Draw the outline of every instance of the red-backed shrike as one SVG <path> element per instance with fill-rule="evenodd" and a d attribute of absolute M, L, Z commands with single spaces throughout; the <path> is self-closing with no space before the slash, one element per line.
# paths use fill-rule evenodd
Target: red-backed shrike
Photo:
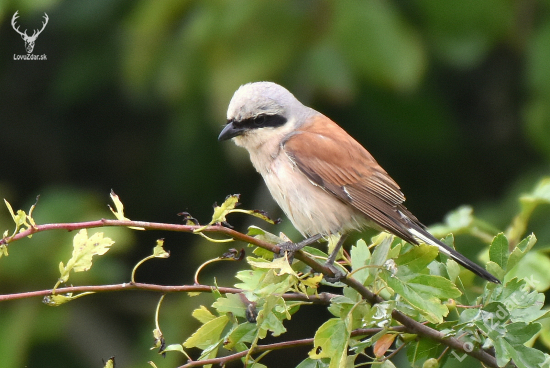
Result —
<path fill-rule="evenodd" d="M 327 236 L 333 234 L 344 235 L 351 231 L 369 227 L 385 230 L 413 244 L 424 242 L 438 247 L 441 252 L 481 277 L 493 283 L 501 283 L 498 279 L 478 265 L 432 236 L 425 227 L 403 204 L 405 198 L 397 184 L 377 162 L 367 150 L 334 122 L 322 114 L 301 104 L 288 90 L 272 82 L 258 82 L 243 85 L 235 93 L 229 104 L 227 115 L 227 124 L 219 135 L 219 141 L 232 139 L 236 144 L 248 150 L 253 165 L 262 176 L 272 196 L 298 230 L 305 236 Z"/>

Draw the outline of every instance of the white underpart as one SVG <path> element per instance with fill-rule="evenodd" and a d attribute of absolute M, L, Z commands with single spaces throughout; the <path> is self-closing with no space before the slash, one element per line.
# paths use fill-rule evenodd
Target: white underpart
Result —
<path fill-rule="evenodd" d="M 296 228 L 304 235 L 312 235 L 321 234 L 326 235 L 364 228 L 368 222 L 360 212 L 345 204 L 334 196 L 312 182 L 299 169 L 285 153 L 278 143 L 282 140 L 272 137 L 277 134 L 285 135 L 285 128 L 277 128 L 269 132 L 258 129 L 253 134 L 240 136 L 235 138 L 235 143 L 248 149 L 252 164 L 262 176 L 272 196 Z M 270 139 L 261 139 L 269 136 Z"/>
<path fill-rule="evenodd" d="M 438 247 L 440 251 L 448 256 L 452 256 L 450 252 L 446 249 L 442 247 L 431 239 L 426 236 L 415 229 L 413 228 L 409 228 L 408 231 L 415 236 L 423 241 L 427 244 L 433 245 Z"/>

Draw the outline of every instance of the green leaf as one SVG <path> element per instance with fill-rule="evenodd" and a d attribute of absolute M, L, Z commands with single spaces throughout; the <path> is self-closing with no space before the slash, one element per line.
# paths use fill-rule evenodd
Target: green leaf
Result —
<path fill-rule="evenodd" d="M 189 348 L 196 347 L 200 349 L 204 350 L 213 345 L 218 343 L 222 332 L 226 326 L 229 321 L 229 317 L 223 315 L 212 320 L 204 324 L 183 343 L 184 348 Z"/>
<path fill-rule="evenodd" d="M 246 367 L 255 368 L 266 368 L 268 367 L 263 364 L 253 361 L 253 359 L 250 359 L 247 365 L 245 365 Z M 245 359 L 243 358 L 240 360 L 244 362 Z"/>
<path fill-rule="evenodd" d="M 312 359 L 308 357 L 299 364 L 296 368 L 329 368 L 330 362 L 330 358 L 314 359 Z"/>
<path fill-rule="evenodd" d="M 241 324 L 230 333 L 227 337 L 224 343 L 224 348 L 230 350 L 237 344 L 242 343 L 251 343 L 254 339 L 258 328 L 257 324 L 246 322 Z"/>
<path fill-rule="evenodd" d="M 219 206 L 214 206 L 214 213 L 211 220 L 210 224 L 226 222 L 226 215 L 238 205 L 239 195 L 230 195 L 226 197 L 226 198 L 223 204 Z"/>
<path fill-rule="evenodd" d="M 386 233 L 381 233 L 381 234 L 373 238 L 373 245 L 375 245 L 375 249 L 372 255 L 371 266 L 383 266 L 386 262 L 392 241 L 393 237 Z M 373 278 L 377 275 L 381 268 L 379 267 L 373 267 L 368 270 L 370 274 Z"/>
<path fill-rule="evenodd" d="M 387 301 L 373 305 L 370 309 L 366 311 L 362 319 L 363 325 L 364 328 L 373 327 L 378 327 L 387 325 L 390 320 L 391 322 L 391 314 L 394 309 L 396 309 L 396 303 L 393 299 L 389 301 Z"/>
<path fill-rule="evenodd" d="M 320 326 L 318 330 L 316 331 L 314 339 L 314 348 L 309 353 L 310 358 L 314 359 L 331 358 L 329 368 L 334 368 L 341 367 L 341 363 L 345 362 L 346 356 L 347 342 L 349 337 L 349 333 L 345 321 L 339 318 L 331 318 Z"/>
<path fill-rule="evenodd" d="M 543 363 L 547 363 L 550 361 L 544 353 L 536 349 L 524 346 L 525 345 L 512 345 L 506 338 L 496 340 L 494 343 L 497 363 L 500 367 L 504 367 L 512 358 L 518 368 L 541 368 Z"/>
<path fill-rule="evenodd" d="M 443 277 L 434 275 L 420 275 L 408 280 L 406 284 L 413 288 L 420 294 L 436 297 L 442 299 L 457 298 L 462 295 L 461 291 L 449 280 Z"/>
<path fill-rule="evenodd" d="M 59 306 L 68 302 L 86 295 L 94 294 L 96 292 L 85 292 L 75 295 L 71 294 L 73 293 L 61 294 L 54 294 L 44 297 L 43 302 L 45 304 L 49 306 Z"/>
<path fill-rule="evenodd" d="M 254 291 L 258 288 L 263 281 L 266 276 L 268 269 L 257 268 L 253 270 L 246 270 L 240 271 L 236 274 L 236 278 L 243 282 L 235 284 L 235 287 L 248 291 Z"/>
<path fill-rule="evenodd" d="M 276 274 L 279 276 L 286 274 L 296 277 L 299 277 L 295 272 L 290 265 L 286 256 L 277 258 L 270 262 L 263 260 L 258 262 L 248 259 L 248 263 L 253 267 L 278 270 L 280 271 Z"/>
<path fill-rule="evenodd" d="M 153 331 L 154 342 L 153 347 L 150 348 L 150 350 L 152 350 L 157 349 L 162 350 L 163 345 L 165 345 L 165 340 L 161 331 L 159 328 L 155 328 Z M 158 306 L 157 309 L 158 311 Z"/>
<path fill-rule="evenodd" d="M 473 322 L 476 326 L 488 336 L 492 341 L 496 341 L 503 338 L 506 334 L 505 325 L 507 319 L 510 313 L 503 307 L 499 305 L 498 307 L 499 309 L 495 311 L 489 310 L 494 307 L 490 304 L 482 309 L 479 317 L 476 316 Z"/>
<path fill-rule="evenodd" d="M 530 300 L 530 304 L 512 309 L 510 315 L 511 321 L 516 322 L 525 322 L 527 323 L 537 321 L 546 318 L 550 315 L 550 310 L 546 309 L 541 309 L 544 305 L 545 295 L 542 293 L 533 292 L 535 298 L 531 298 L 531 295 L 526 295 L 526 298 Z"/>
<path fill-rule="evenodd" d="M 489 249 L 489 256 L 491 261 L 499 265 L 502 270 L 506 270 L 508 261 L 509 253 L 508 249 L 509 245 L 508 240 L 503 233 L 499 233 L 498 235 L 494 237 Z"/>
<path fill-rule="evenodd" d="M 258 313 L 258 317 L 259 325 L 262 329 L 271 331 L 273 336 L 279 336 L 287 331 L 282 322 L 282 318 L 280 314 L 276 314 L 273 309 L 269 310 L 264 309 Z M 266 311 L 265 314 L 261 312 Z"/>
<path fill-rule="evenodd" d="M 255 247 L 252 253 L 257 256 L 267 260 L 273 260 L 274 258 L 274 253 L 266 249 L 259 247 Z"/>
<path fill-rule="evenodd" d="M 187 356 L 187 355 L 184 350 L 182 344 L 171 344 L 167 346 L 161 351 L 163 352 L 176 351 L 181 353 Z"/>
<path fill-rule="evenodd" d="M 260 228 L 256 226 L 249 226 L 247 235 L 252 236 L 260 240 L 265 241 L 272 244 L 279 244 L 285 241 L 281 238 Z M 269 260 L 273 260 L 274 256 L 272 252 L 260 247 L 256 247 L 253 251 L 254 254 L 260 257 Z M 251 243 L 249 246 L 253 246 Z"/>
<path fill-rule="evenodd" d="M 372 322 L 372 318 L 376 313 L 377 320 L 373 324 L 379 323 L 382 319 L 381 317 L 384 316 L 384 312 L 380 313 L 370 311 L 372 307 L 368 304 L 358 295 L 358 298 L 352 299 L 346 296 L 337 296 L 331 299 L 331 305 L 327 308 L 334 316 L 342 319 L 346 319 L 348 325 L 352 329 L 365 327 L 368 324 Z M 349 289 L 351 288 L 345 287 Z"/>
<path fill-rule="evenodd" d="M 281 219 L 274 220 L 269 217 L 266 212 L 259 210 L 246 210 L 234 209 L 228 212 L 231 213 L 242 213 L 246 214 L 262 219 L 262 220 L 271 224 L 276 224 L 280 223 Z"/>
<path fill-rule="evenodd" d="M 104 238 L 102 232 L 95 233 L 88 239 L 86 229 L 82 229 L 73 239 L 73 252 L 72 257 L 67 264 L 72 264 L 74 272 L 80 272 L 89 270 L 92 265 L 92 257 L 95 255 L 102 255 L 106 253 L 114 242 L 109 238 Z"/>
<path fill-rule="evenodd" d="M 300 281 L 300 285 L 302 285 L 308 288 L 316 289 L 320 286 L 319 285 L 323 278 L 323 274 L 317 274 L 319 275 L 314 275 L 306 278 L 302 278 Z"/>
<path fill-rule="evenodd" d="M 541 327 L 540 323 L 530 323 L 528 324 L 524 322 L 517 322 L 506 325 L 506 339 L 513 345 L 520 345 L 524 344 L 531 339 L 540 331 Z"/>
<path fill-rule="evenodd" d="M 112 357 L 108 359 L 107 362 L 105 362 L 104 368 L 114 368 L 115 366 L 115 359 L 116 358 Z"/>
<path fill-rule="evenodd" d="M 543 318 L 548 314 L 548 310 L 540 310 L 544 305 L 545 295 L 531 289 L 535 287 L 535 280 L 520 280 L 514 278 L 503 285 L 499 285 L 492 289 L 486 289 L 483 296 L 486 306 L 482 309 L 495 313 L 500 310 L 500 315 L 506 320 L 513 322 L 522 322 L 529 323 Z M 481 317 L 474 314 L 471 318 L 483 319 Z"/>
<path fill-rule="evenodd" d="M 431 359 L 426 360 L 423 365 L 422 368 L 439 368 L 439 360 L 435 358 L 429 358 Z"/>
<path fill-rule="evenodd" d="M 302 251 L 314 257 L 323 258 L 328 258 L 328 254 L 325 252 L 321 250 L 310 246 L 307 246 L 303 248 Z"/>
<path fill-rule="evenodd" d="M 80 272 L 89 270 L 92 265 L 92 257 L 95 255 L 102 255 L 106 253 L 114 242 L 109 238 L 103 237 L 103 233 L 97 232 L 88 238 L 86 229 L 81 229 L 75 236 L 73 239 L 73 251 L 71 259 L 68 261 L 66 266 L 62 267 L 62 263 L 60 266 L 60 280 L 65 283 L 69 278 L 69 274 L 71 271 Z"/>
<path fill-rule="evenodd" d="M 512 358 L 518 367 L 519 368 L 536 368 L 547 366 L 550 362 L 550 356 L 537 349 L 529 347 L 522 345 L 516 345 L 512 354 Z"/>
<path fill-rule="evenodd" d="M 0 244 L 0 259 L 3 256 L 8 256 L 8 249 L 6 244 L 2 244 L 1 246 Z M 4 236 L 5 237 L 8 235 Z"/>
<path fill-rule="evenodd" d="M 392 238 L 393 238 L 392 242 L 390 246 L 390 251 L 389 249 L 387 258 L 390 259 L 394 259 L 398 257 L 401 253 L 401 250 L 404 244 L 408 244 L 405 241 L 397 237 L 393 236 Z"/>
<path fill-rule="evenodd" d="M 446 265 L 447 271 L 449 278 L 453 283 L 457 281 L 456 280 L 460 273 L 460 268 L 457 262 L 449 258 L 448 260 L 447 258 Z"/>
<path fill-rule="evenodd" d="M 246 306 L 242 299 L 238 295 L 234 294 L 226 294 L 225 296 L 217 299 L 211 306 L 216 309 L 219 314 L 230 313 L 238 317 L 246 317 Z"/>
<path fill-rule="evenodd" d="M 264 241 L 268 242 L 272 244 L 279 244 L 284 242 L 285 240 L 280 237 L 275 235 L 260 228 L 256 226 L 249 226 L 247 235 L 252 236 Z"/>
<path fill-rule="evenodd" d="M 153 256 L 156 258 L 168 258 L 170 255 L 170 253 L 166 251 L 163 247 L 164 243 L 164 241 L 163 239 L 159 239 L 156 241 L 156 245 L 153 250 Z"/>
<path fill-rule="evenodd" d="M 536 244 L 537 240 L 536 236 L 534 234 L 530 234 L 518 244 L 516 246 L 513 250 L 509 257 L 508 264 L 508 270 L 512 270 L 519 262 L 533 247 Z"/>
<path fill-rule="evenodd" d="M 547 349 L 550 348 L 550 318 L 546 318 L 540 321 L 542 328 L 541 332 L 539 336 L 540 338 L 539 340 Z"/>
<path fill-rule="evenodd" d="M 439 252 L 437 247 L 425 244 L 421 244 L 421 245 L 413 247 L 411 250 L 405 253 L 398 257 L 395 261 L 398 266 L 406 266 L 413 272 L 419 272 L 424 270 L 427 266 L 430 263 L 436 258 Z"/>
<path fill-rule="evenodd" d="M 110 196 L 115 206 L 116 210 L 116 212 L 109 204 L 108 206 L 111 211 L 119 221 L 131 221 L 129 218 L 125 217 L 124 212 L 124 206 L 119 197 L 112 189 L 110 195 Z M 136 230 L 145 230 L 145 229 L 141 227 L 137 227 L 129 226 L 129 228 Z"/>
<path fill-rule="evenodd" d="M 12 237 L 16 235 L 19 231 L 24 231 L 19 229 L 24 226 L 28 229 L 32 228 L 36 226 L 35 222 L 31 215 L 36 205 L 36 202 L 33 206 L 32 205 L 28 216 L 23 210 L 18 210 L 16 215 L 14 212 L 9 202 L 5 198 L 4 201 L 16 226 L 12 235 Z M 3 244 L 0 248 L 0 257 L 3 255 L 8 256 L 6 244 Z M 3 238 L 7 238 L 9 233 L 7 230 L 3 233 Z M 32 234 L 27 236 L 31 239 Z M 10 238 L 6 240 L 9 242 Z M 38 202 L 38 196 L 37 199 Z"/>
<path fill-rule="evenodd" d="M 201 305 L 200 307 L 196 309 L 192 312 L 192 316 L 204 324 L 216 318 L 216 316 L 211 313 L 207 308 Z"/>
<path fill-rule="evenodd" d="M 286 318 L 290 320 L 290 315 L 284 301 L 280 295 L 272 294 L 265 298 L 265 302 L 258 314 L 256 322 L 259 328 L 272 331 L 274 337 L 286 332 L 286 328 L 282 325 L 282 320 Z M 277 312 L 278 306 L 281 312 Z"/>
<path fill-rule="evenodd" d="M 422 366 L 424 362 L 432 358 L 438 358 L 442 354 L 446 347 L 445 345 L 436 342 L 427 338 L 418 337 L 416 342 L 411 343 L 411 344 L 407 349 L 407 357 L 411 366 L 414 367 L 418 367 Z"/>
<path fill-rule="evenodd" d="M 366 243 L 363 239 L 359 239 L 356 244 L 352 246 L 350 251 L 352 272 L 369 264 L 371 258 L 371 254 Z M 353 273 L 354 278 L 361 283 L 364 283 L 367 279 L 369 275 L 369 269 L 365 268 Z"/>
<path fill-rule="evenodd" d="M 332 298 L 330 302 L 330 306 L 328 307 L 328 311 L 332 313 L 336 317 L 345 318 L 345 317 L 356 303 L 357 302 L 345 296 L 337 296 Z"/>
<path fill-rule="evenodd" d="M 511 355 L 510 350 L 514 350 L 513 349 L 507 341 L 503 339 L 497 339 L 494 343 L 495 353 L 495 357 L 497 361 L 497 365 L 500 367 L 504 367 L 510 360 L 512 358 Z"/>
<path fill-rule="evenodd" d="M 15 215 L 14 220 L 17 226 L 22 226 L 26 224 L 27 215 L 26 214 L 23 210 L 18 210 L 17 213 L 17 215 Z"/>
<path fill-rule="evenodd" d="M 517 277 L 519 279 L 524 279 L 529 280 L 537 291 L 547 291 L 550 287 L 550 259 L 547 254 L 536 251 L 531 251 L 524 256 L 519 263 L 519 267 L 515 267 L 507 276 L 509 278 Z"/>
<path fill-rule="evenodd" d="M 492 261 L 488 261 L 486 265 L 486 270 L 493 275 L 499 279 L 503 279 L 506 273 L 498 264 Z"/>
<path fill-rule="evenodd" d="M 124 216 L 124 207 L 121 201 L 116 193 L 112 190 L 111 191 L 110 196 L 115 206 L 116 210 L 116 212 L 109 204 L 108 206 L 111 211 L 115 216 L 118 220 L 125 221 L 129 221 L 129 219 Z"/>
<path fill-rule="evenodd" d="M 392 275 L 387 271 L 381 273 L 381 277 L 385 280 L 388 286 L 401 296 L 401 298 L 405 301 L 432 323 L 439 323 L 443 322 L 443 317 L 448 314 L 448 310 L 446 306 L 442 304 L 440 299 L 434 296 L 426 295 L 427 285 L 419 285 L 414 283 L 410 284 Z M 450 282 L 450 281 L 438 276 L 430 276 L 440 278 Z M 451 292 L 454 296 L 457 293 L 453 291 Z"/>
<path fill-rule="evenodd" d="M 289 276 L 291 275 L 285 274 L 280 276 L 272 269 L 267 269 L 265 276 L 262 281 L 259 289 L 255 290 L 255 292 L 257 295 L 266 297 L 275 294 L 282 294 L 289 291 L 290 288 L 296 284 L 296 278 Z"/>
<path fill-rule="evenodd" d="M 8 209 L 9 212 L 12 217 L 12 218 L 16 224 L 17 226 L 18 224 L 18 220 L 16 219 L 16 215 L 15 215 L 12 207 L 10 203 L 5 199 L 4 200 L 5 204 Z"/>

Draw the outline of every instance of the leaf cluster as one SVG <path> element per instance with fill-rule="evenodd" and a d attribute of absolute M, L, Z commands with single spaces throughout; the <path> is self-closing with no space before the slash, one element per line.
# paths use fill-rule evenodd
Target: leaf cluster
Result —
<path fill-rule="evenodd" d="M 346 276 L 338 282 L 325 278 L 326 268 L 321 265 L 328 257 L 326 253 L 308 245 L 294 257 L 274 257 L 273 246 L 289 240 L 284 234 L 276 235 L 254 226 L 238 237 L 249 239 L 252 252 L 246 259 L 246 267 L 236 273 L 237 282 L 232 292 L 222 292 L 215 280 L 211 288 L 212 302 L 209 306 L 201 305 L 191 313 L 202 325 L 182 343 L 166 343 L 159 321 L 162 297 L 155 313 L 154 347 L 162 354 L 177 352 L 184 354 L 188 361 L 185 367 L 225 363 L 240 359 L 246 367 L 265 367 L 261 359 L 272 350 L 308 345 L 312 348 L 298 367 L 314 367 L 343 368 L 375 363 L 387 368 L 393 367 L 392 358 L 402 350 L 412 367 L 438 367 L 450 359 L 461 361 L 477 352 L 490 353 L 495 360 L 484 361 L 488 366 L 529 368 L 546 367 L 550 361 L 550 356 L 534 346 L 539 336 L 542 344 L 548 344 L 549 326 L 545 321 L 549 316 L 543 292 L 548 290 L 549 280 L 536 274 L 521 278 L 518 270 L 548 260 L 545 254 L 539 253 L 537 258 L 530 257 L 537 240 L 533 233 L 518 241 L 535 207 L 550 202 L 550 180 L 544 178 L 532 193 L 521 197 L 521 210 L 505 233 L 495 231 L 490 241 L 486 268 L 502 280 L 502 285 L 486 284 L 481 288 L 462 276 L 458 264 L 440 254 L 436 247 L 424 244 L 414 246 L 386 233 L 381 233 L 367 242 L 360 238 L 335 264 Z M 60 276 L 51 294 L 44 300 L 48 305 L 57 306 L 90 293 L 60 295 L 56 293 L 57 286 L 68 281 L 71 272 L 82 272 L 91 269 L 93 257 L 104 255 L 115 242 L 98 231 L 90 236 L 83 227 L 74 237 L 72 255 L 67 263 L 59 263 Z M 302 308 L 309 309 L 313 303 L 324 303 L 332 317 L 320 325 L 310 339 L 285 341 L 286 323 Z M 434 233 L 451 230 L 459 235 L 465 233 L 487 239 L 495 229 L 474 217 L 470 208 L 463 207 L 449 215 L 445 223 L 433 229 Z M 209 224 L 201 227 L 196 220 L 184 226 L 186 231 L 199 234 L 216 229 L 227 234 L 240 234 L 233 231 L 222 231 L 221 223 L 228 226 L 227 217 L 230 213 L 241 212 L 271 221 L 266 215 L 257 211 L 236 210 L 238 196 L 228 196 L 223 204 L 214 208 L 214 214 Z M 11 237 L 3 236 L 3 246 L 16 239 L 23 225 L 30 234 L 41 229 L 30 216 L 19 210 L 16 216 L 8 203 L 8 208 L 16 225 L 16 231 Z M 130 221 L 124 216 L 122 202 L 112 193 L 117 210 L 113 211 L 121 226 L 147 230 L 152 223 Z M 148 259 L 169 257 L 163 246 L 163 240 L 159 239 L 151 255 L 138 262 L 132 272 L 130 284 L 134 284 L 136 269 Z M 207 262 L 198 268 L 195 281 L 204 265 L 217 260 L 240 260 L 245 252 L 233 250 L 218 258 Z M 261 342 L 268 336 L 283 339 L 280 343 L 266 345 Z M 200 349 L 198 360 L 191 359 L 187 349 Z M 451 233 L 443 240 L 450 246 L 454 246 L 454 237 Z M 402 316 L 412 321 L 404 325 Z M 420 328 L 427 325 L 430 332 Z M 370 292 L 374 297 L 364 297 Z"/>
<path fill-rule="evenodd" d="M 479 295 L 472 296 L 461 279 L 458 264 L 439 255 L 437 248 L 427 245 L 413 246 L 382 232 L 368 244 L 362 239 L 351 247 L 348 257 L 340 262 L 351 277 L 384 298 L 383 302 L 370 304 L 352 287 L 339 283 L 331 284 L 319 278 L 316 273 L 298 259 L 291 264 L 284 258 L 273 259 L 270 253 L 258 247 L 253 252 L 261 257 L 248 257 L 249 270 L 239 272 L 237 276 L 242 282 L 236 285 L 243 290 L 243 296 L 219 295 L 211 307 L 215 314 L 203 305 L 195 313 L 208 314 L 209 318 L 201 320 L 204 324 L 182 345 L 186 348 L 196 347 L 203 351 L 199 359 L 212 359 L 223 349 L 234 352 L 248 352 L 241 360 L 250 366 L 262 366 L 258 359 L 251 359 L 261 339 L 269 333 L 276 337 L 286 332 L 284 324 L 299 308 L 307 308 L 308 302 L 288 303 L 282 298 L 285 293 L 297 292 L 309 296 L 318 289 L 314 284 L 303 284 L 308 280 L 342 289 L 340 295 L 332 298 L 327 308 L 333 317 L 317 328 L 309 355 L 298 367 L 352 367 L 359 361 L 378 361 L 387 366 L 393 366 L 388 359 L 396 351 L 404 349 L 411 365 L 415 367 L 441 365 L 449 358 L 461 361 L 475 348 L 494 352 L 499 367 L 514 363 L 517 367 L 541 367 L 550 361 L 550 356 L 532 347 L 542 328 L 540 321 L 548 317 L 548 310 L 542 309 L 545 295 L 536 290 L 537 280 L 516 278 L 514 272 L 537 241 L 533 233 L 512 247 L 505 233 L 499 233 L 491 239 L 487 269 L 504 280 L 503 285 L 487 284 Z M 391 317 L 394 309 L 449 336 L 457 337 L 463 344 L 463 351 L 450 350 L 446 344 L 404 331 L 394 331 L 400 325 Z M 459 233 L 468 233 L 484 239 L 488 238 L 493 228 L 474 217 L 470 208 L 462 208 L 448 216 L 446 224 L 438 226 L 435 231 L 453 230 Z M 276 244 L 285 240 L 252 226 L 248 234 Z M 521 221 L 516 218 L 506 233 L 517 234 L 519 228 L 525 229 L 529 217 L 524 214 Z M 533 191 L 538 196 L 529 203 L 544 203 L 546 179 Z M 326 254 L 314 248 L 306 247 L 303 252 L 314 258 L 326 260 Z M 252 304 L 260 318 L 254 323 L 250 320 L 249 309 Z M 365 337 L 356 333 L 369 328 L 379 329 Z M 444 241 L 453 246 L 454 238 L 451 234 Z"/>

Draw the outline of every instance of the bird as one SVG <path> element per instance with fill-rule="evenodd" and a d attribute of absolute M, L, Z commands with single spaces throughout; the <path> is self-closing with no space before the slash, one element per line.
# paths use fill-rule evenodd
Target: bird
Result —
<path fill-rule="evenodd" d="M 273 82 L 252 82 L 240 86 L 235 92 L 228 106 L 226 123 L 218 137 L 218 141 L 233 140 L 236 145 L 245 148 L 248 152 L 253 166 L 262 176 L 272 196 L 295 227 L 303 236 L 309 238 L 298 244 L 307 244 L 332 235 L 342 235 L 341 240 L 352 231 L 359 231 L 367 227 L 389 232 L 414 245 L 424 243 L 438 247 L 439 251 L 482 278 L 493 283 L 501 283 L 498 279 L 483 268 L 433 236 L 421 222 L 404 206 L 405 198 L 399 186 L 364 147 L 331 119 L 319 112 L 304 105 L 287 89 Z M 334 261 L 336 250 L 329 256 L 329 261 Z M 344 242 L 339 240 L 337 248 Z"/>

